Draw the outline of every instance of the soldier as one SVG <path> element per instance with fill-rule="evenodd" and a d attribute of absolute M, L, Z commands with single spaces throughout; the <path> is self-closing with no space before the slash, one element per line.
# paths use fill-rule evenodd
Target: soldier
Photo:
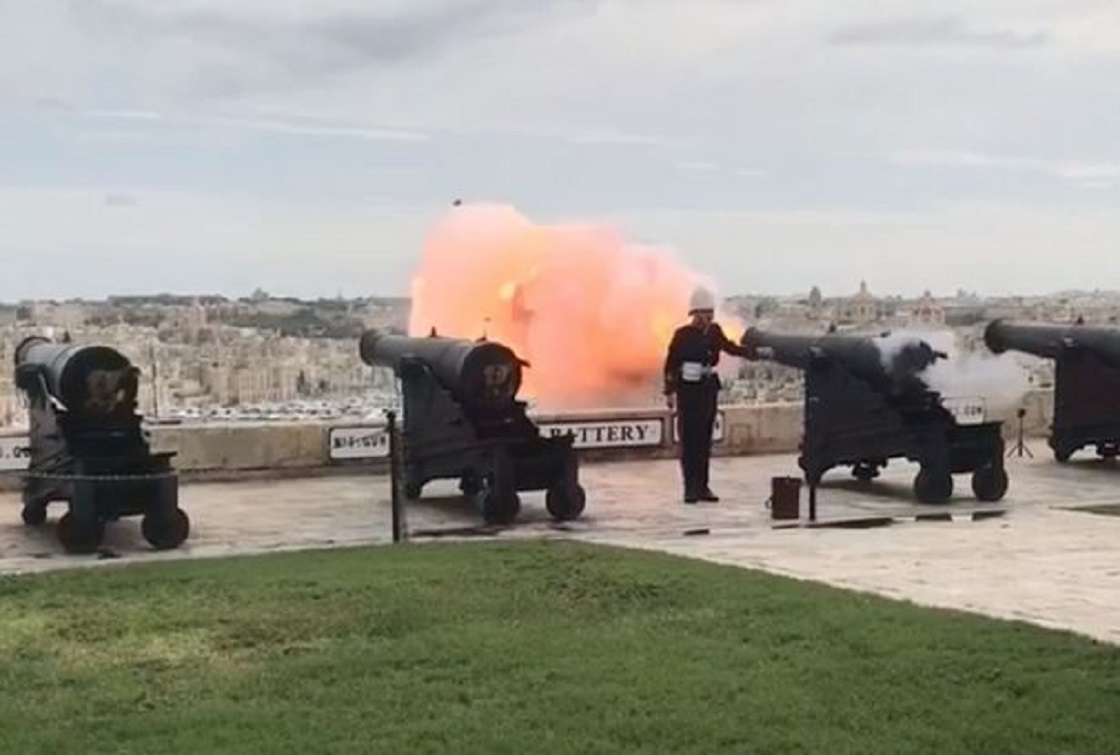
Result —
<path fill-rule="evenodd" d="M 716 371 L 721 351 L 745 358 L 747 350 L 729 340 L 718 323 L 714 322 L 715 296 L 708 290 L 700 287 L 692 294 L 689 312 L 692 321 L 677 329 L 668 348 L 664 369 L 664 391 L 668 407 L 677 411 L 681 450 L 681 465 L 684 487 L 684 503 L 693 504 L 700 500 L 714 502 L 720 500 L 709 488 L 709 465 L 720 380 Z"/>

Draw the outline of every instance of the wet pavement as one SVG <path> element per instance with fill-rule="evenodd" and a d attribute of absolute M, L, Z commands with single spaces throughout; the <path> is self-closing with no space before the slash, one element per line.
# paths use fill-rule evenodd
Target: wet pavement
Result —
<path fill-rule="evenodd" d="M 713 487 L 724 496 L 720 503 L 689 506 L 680 503 L 677 466 L 671 460 L 585 465 L 581 476 L 588 493 L 588 508 L 582 520 L 557 527 L 544 511 L 543 494 L 526 494 L 518 525 L 491 533 L 463 532 L 481 521 L 450 483 L 433 483 L 425 491 L 425 500 L 408 508 L 406 525 L 414 538 L 482 536 L 500 538 L 562 537 L 666 552 L 824 582 L 928 605 L 964 610 L 1076 631 L 1110 642 L 1120 642 L 1120 517 L 1070 510 L 1074 507 L 1120 505 L 1120 466 L 1088 459 L 1062 466 L 1050 460 L 1041 441 L 1034 444 L 1038 459 L 1008 459 L 1011 489 L 1000 504 L 980 504 L 972 498 L 967 475 L 957 476 L 954 501 L 946 506 L 916 506 L 909 502 L 914 466 L 896 461 L 867 489 L 838 469 L 829 475 L 819 495 L 819 522 L 868 517 L 893 517 L 892 525 L 872 528 L 776 527 L 766 506 L 772 477 L 799 474 L 793 456 L 764 456 L 716 459 L 712 466 Z M 109 525 L 103 555 L 77 556 L 63 554 L 52 529 L 64 507 L 53 505 L 47 525 L 37 531 L 21 525 L 18 495 L 0 494 L 0 573 L 27 572 L 62 568 L 392 542 L 388 479 L 376 475 L 267 481 L 183 485 L 179 502 L 192 518 L 191 540 L 176 552 L 153 552 L 140 535 L 139 518 Z M 956 512 L 955 521 L 917 521 L 914 514 Z M 966 514 L 978 510 L 1006 511 L 1002 517 L 974 521 Z"/>

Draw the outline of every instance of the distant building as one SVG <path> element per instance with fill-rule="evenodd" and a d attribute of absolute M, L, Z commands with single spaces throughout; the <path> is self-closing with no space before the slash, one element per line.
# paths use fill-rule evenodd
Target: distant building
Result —
<path fill-rule="evenodd" d="M 842 303 L 838 319 L 845 324 L 852 324 L 861 326 L 875 323 L 883 316 L 884 308 L 881 302 L 869 292 L 866 281 L 861 281 L 859 292 Z"/>
<path fill-rule="evenodd" d="M 935 326 L 940 327 L 945 326 L 945 310 L 936 302 L 928 289 L 913 308 L 909 319 L 911 325 Z"/>

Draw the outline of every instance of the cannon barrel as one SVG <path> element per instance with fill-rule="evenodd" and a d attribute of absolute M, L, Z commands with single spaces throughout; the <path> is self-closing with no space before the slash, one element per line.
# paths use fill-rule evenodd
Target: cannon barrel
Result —
<path fill-rule="evenodd" d="M 1047 359 L 1056 359 L 1066 348 L 1081 348 L 1092 352 L 1101 360 L 1114 367 L 1120 367 L 1120 328 L 1082 325 L 1067 325 L 994 320 L 985 328 L 984 339 L 987 348 L 997 355 L 1010 350 L 1023 352 Z"/>
<path fill-rule="evenodd" d="M 405 359 L 416 359 L 425 363 L 437 381 L 459 401 L 468 406 L 499 406 L 514 401 L 521 386 L 523 366 L 528 366 L 510 348 L 497 342 L 468 340 L 437 336 L 414 337 L 398 336 L 371 330 L 362 334 L 359 345 L 360 356 L 367 365 L 388 367 L 399 373 Z"/>
<path fill-rule="evenodd" d="M 60 344 L 38 336 L 32 336 L 21 342 L 15 350 L 16 382 L 22 390 L 33 393 L 45 384 L 46 390 L 70 412 L 91 416 L 114 413 L 119 410 L 133 411 L 139 386 L 139 371 L 126 356 L 111 347 L 95 345 Z"/>
<path fill-rule="evenodd" d="M 880 390 L 892 393 L 927 390 L 927 386 L 917 377 L 920 373 L 946 355 L 934 349 L 925 341 L 913 339 L 893 343 L 890 339 L 829 334 L 821 336 L 788 335 L 771 333 L 750 327 L 742 336 L 741 343 L 748 351 L 748 360 L 768 359 L 799 370 L 807 370 L 814 359 L 827 358 L 842 364 L 847 370 L 867 381 Z"/>

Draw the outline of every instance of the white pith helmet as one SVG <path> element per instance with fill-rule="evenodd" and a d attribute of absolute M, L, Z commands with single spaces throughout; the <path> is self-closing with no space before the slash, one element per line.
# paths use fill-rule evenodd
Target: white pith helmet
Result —
<path fill-rule="evenodd" d="M 690 315 L 700 311 L 714 312 L 715 308 L 715 296 L 711 291 L 703 287 L 699 287 L 693 293 L 690 300 L 689 311 Z"/>

